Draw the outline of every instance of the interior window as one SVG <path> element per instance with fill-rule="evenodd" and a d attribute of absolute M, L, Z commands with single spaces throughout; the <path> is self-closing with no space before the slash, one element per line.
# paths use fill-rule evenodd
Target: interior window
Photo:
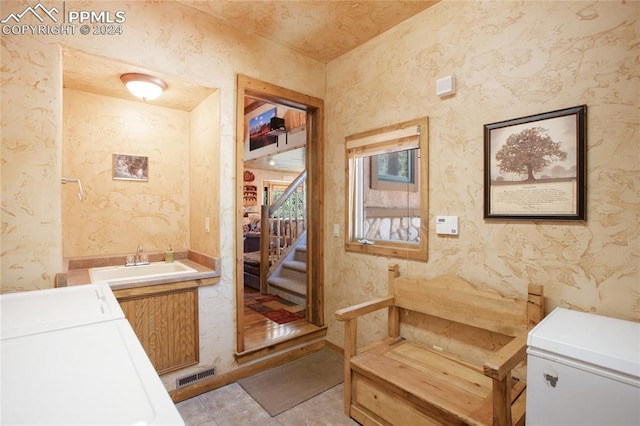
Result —
<path fill-rule="evenodd" d="M 290 183 L 291 182 L 281 181 L 265 180 L 265 199 L 263 204 L 270 205 L 274 203 L 285 191 Z"/>
<path fill-rule="evenodd" d="M 304 217 L 306 205 L 304 196 L 305 192 L 301 185 L 279 208 L 276 212 L 276 216 L 281 217 L 295 217 L 302 218 Z M 265 204 L 270 205 L 276 202 L 289 186 L 292 182 L 278 181 L 265 181 Z"/>
<path fill-rule="evenodd" d="M 396 257 L 404 257 L 423 260 L 427 260 L 427 220 L 428 216 L 427 189 L 427 154 L 428 120 L 425 118 L 346 137 L 346 143 L 348 161 L 348 192 L 349 207 L 347 217 L 347 250 Z"/>

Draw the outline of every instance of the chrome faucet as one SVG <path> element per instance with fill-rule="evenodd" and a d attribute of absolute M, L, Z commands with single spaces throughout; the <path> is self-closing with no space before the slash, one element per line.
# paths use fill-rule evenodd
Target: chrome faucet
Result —
<path fill-rule="evenodd" d="M 143 253 L 143 248 L 141 244 L 139 244 L 136 251 L 136 254 L 134 255 L 127 256 L 125 266 L 134 266 L 147 265 L 150 263 L 147 255 Z"/>

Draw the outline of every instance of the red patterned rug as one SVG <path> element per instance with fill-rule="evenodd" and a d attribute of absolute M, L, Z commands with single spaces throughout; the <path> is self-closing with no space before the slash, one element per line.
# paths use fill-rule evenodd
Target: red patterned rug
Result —
<path fill-rule="evenodd" d="M 283 324 L 305 318 L 306 316 L 304 307 L 301 306 L 277 296 L 273 295 L 260 297 L 255 299 L 255 302 L 247 305 L 249 308 L 257 312 L 271 320 L 279 324 Z"/>

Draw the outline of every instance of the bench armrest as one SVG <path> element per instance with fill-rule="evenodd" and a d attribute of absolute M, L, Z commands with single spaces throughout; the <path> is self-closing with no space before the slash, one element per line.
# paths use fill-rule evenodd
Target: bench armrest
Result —
<path fill-rule="evenodd" d="M 516 337 L 509 343 L 489 357 L 484 364 L 483 369 L 485 375 L 496 380 L 501 380 L 509 373 L 525 358 L 526 354 L 527 339 L 528 331 L 525 331 Z"/>
<path fill-rule="evenodd" d="M 362 315 L 370 313 L 386 307 L 392 306 L 394 302 L 394 296 L 387 296 L 385 297 L 376 299 L 349 307 L 338 310 L 335 314 L 337 320 L 342 321 L 350 320 L 358 317 Z"/>

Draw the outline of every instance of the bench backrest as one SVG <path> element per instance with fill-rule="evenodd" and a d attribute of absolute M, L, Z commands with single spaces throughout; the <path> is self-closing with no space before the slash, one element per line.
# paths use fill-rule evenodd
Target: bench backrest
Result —
<path fill-rule="evenodd" d="M 451 275 L 444 275 L 429 279 L 402 277 L 393 276 L 390 276 L 390 290 L 395 297 L 395 306 L 471 326 L 514 337 L 525 331 L 540 320 L 543 314 L 542 286 L 534 285 L 529 285 L 529 294 L 527 299 L 507 298 L 494 291 L 478 290 L 465 280 L 459 277 Z"/>

